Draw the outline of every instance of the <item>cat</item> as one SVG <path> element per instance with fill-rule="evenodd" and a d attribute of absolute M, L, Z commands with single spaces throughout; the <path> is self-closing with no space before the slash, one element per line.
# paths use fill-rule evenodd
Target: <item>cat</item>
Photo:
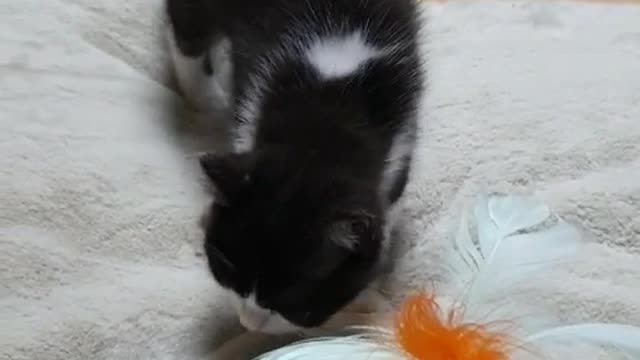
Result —
<path fill-rule="evenodd" d="M 240 322 L 249 330 L 276 334 L 323 327 L 367 291 L 379 276 L 390 231 L 390 210 L 402 195 L 407 183 L 417 135 L 418 106 L 425 90 L 425 73 L 419 49 L 420 9 L 415 0 L 166 0 L 170 29 L 170 42 L 175 71 L 182 93 L 200 111 L 228 107 L 233 115 L 232 152 L 204 154 L 199 163 L 216 193 L 204 222 L 205 250 L 213 278 L 234 297 Z"/>

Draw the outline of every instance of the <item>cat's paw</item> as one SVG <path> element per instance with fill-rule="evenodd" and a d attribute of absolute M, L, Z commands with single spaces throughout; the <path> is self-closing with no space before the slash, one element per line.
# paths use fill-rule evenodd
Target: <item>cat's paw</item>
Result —
<path fill-rule="evenodd" d="M 168 39 L 177 84 L 186 102 L 195 110 L 199 112 L 216 112 L 228 109 L 230 105 L 231 93 L 231 63 L 229 58 L 230 44 L 228 40 L 221 39 L 214 43 L 209 52 L 196 57 L 184 55 L 177 46 L 173 33 L 169 30 Z"/>

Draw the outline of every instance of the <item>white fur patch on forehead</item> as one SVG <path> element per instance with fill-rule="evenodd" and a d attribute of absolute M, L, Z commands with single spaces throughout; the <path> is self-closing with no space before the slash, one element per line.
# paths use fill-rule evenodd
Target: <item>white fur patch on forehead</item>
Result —
<path fill-rule="evenodd" d="M 313 43 L 305 55 L 307 59 L 324 79 L 340 78 L 352 74 L 368 61 L 380 55 L 380 51 L 367 43 L 360 32 L 355 32 L 344 36 L 322 38 Z"/>

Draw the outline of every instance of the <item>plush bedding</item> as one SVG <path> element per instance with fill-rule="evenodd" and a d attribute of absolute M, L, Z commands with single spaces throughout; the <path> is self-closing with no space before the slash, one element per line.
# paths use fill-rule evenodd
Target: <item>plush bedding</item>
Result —
<path fill-rule="evenodd" d="M 0 0 L 0 359 L 78 360 L 93 359 L 205 359 L 216 345 L 238 332 L 231 312 L 206 270 L 197 221 L 206 199 L 195 157 L 199 151 L 215 148 L 224 143 L 214 118 L 189 113 L 174 89 L 164 45 L 162 0 Z M 512 299 L 525 305 L 544 305 L 569 322 L 585 320 L 614 321 L 640 325 L 640 20 L 640 6 L 615 2 L 594 3 L 541 1 L 460 1 L 426 4 L 430 14 L 424 47 L 429 56 L 430 88 L 421 117 L 422 137 L 394 240 L 396 268 L 387 280 L 398 298 L 407 289 L 440 280 L 443 245 L 453 233 L 462 209 L 478 191 L 524 193 L 536 195 L 583 232 L 587 245 L 577 260 L 556 268 L 545 277 L 521 284 Z M 569 358 L 582 359 L 614 356 L 572 347 Z"/>

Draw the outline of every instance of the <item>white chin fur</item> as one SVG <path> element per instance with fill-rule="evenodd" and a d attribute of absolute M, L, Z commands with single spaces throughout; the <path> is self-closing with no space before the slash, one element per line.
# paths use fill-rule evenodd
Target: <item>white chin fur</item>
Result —
<path fill-rule="evenodd" d="M 259 306 L 256 302 L 253 294 L 246 298 L 242 298 L 231 292 L 228 293 L 232 300 L 240 322 L 247 330 L 269 334 L 283 334 L 297 332 L 301 329 L 289 322 L 280 315 L 272 312 Z"/>

